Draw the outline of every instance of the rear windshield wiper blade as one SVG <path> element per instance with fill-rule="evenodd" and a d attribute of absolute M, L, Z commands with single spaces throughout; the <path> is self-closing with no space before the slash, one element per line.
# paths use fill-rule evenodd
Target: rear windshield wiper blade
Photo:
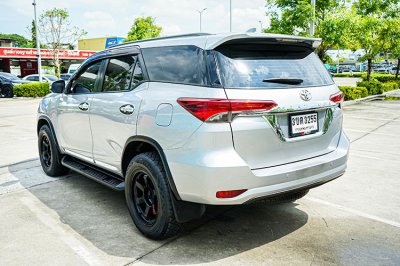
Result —
<path fill-rule="evenodd" d="M 297 85 L 303 83 L 303 79 L 295 78 L 267 78 L 269 79 L 264 79 L 263 82 L 275 83 L 286 84 L 293 85 Z"/>

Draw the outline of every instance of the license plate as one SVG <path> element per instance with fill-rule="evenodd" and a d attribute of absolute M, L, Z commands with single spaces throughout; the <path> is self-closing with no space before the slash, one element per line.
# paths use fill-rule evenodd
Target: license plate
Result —
<path fill-rule="evenodd" d="M 290 137 L 294 137 L 306 135 L 311 134 L 318 132 L 318 113 L 314 112 L 310 113 L 298 115 L 293 115 L 289 116 L 289 135 Z"/>

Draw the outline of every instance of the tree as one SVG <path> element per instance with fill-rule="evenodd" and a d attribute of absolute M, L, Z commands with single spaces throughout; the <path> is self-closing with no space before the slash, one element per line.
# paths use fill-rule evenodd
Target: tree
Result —
<path fill-rule="evenodd" d="M 366 54 L 360 60 L 368 60 L 368 69 L 367 80 L 370 80 L 371 74 L 372 61 L 377 55 L 379 53 L 385 50 L 385 47 L 395 48 L 396 44 L 393 41 L 391 46 L 386 43 L 391 42 L 390 37 L 391 32 L 388 32 L 387 28 L 390 23 L 394 27 L 396 25 L 390 22 L 392 18 L 393 22 L 399 19 L 400 4 L 398 0 L 359 0 L 353 3 L 358 16 L 355 29 L 352 35 L 358 47 L 365 49 Z M 394 29 L 398 31 L 398 28 Z"/>
<path fill-rule="evenodd" d="M 7 38 L 15 40 L 15 42 L 16 46 L 24 48 L 31 48 L 32 46 L 32 45 L 29 40 L 22 36 L 17 34 L 4 34 L 0 33 L 0 38 Z"/>
<path fill-rule="evenodd" d="M 31 42 L 33 47 L 37 47 L 36 32 L 36 25 L 34 20 L 32 20 L 32 23 L 30 28 L 31 36 Z"/>
<path fill-rule="evenodd" d="M 59 59 L 59 55 L 58 51 L 64 47 L 64 46 L 68 46 L 76 41 L 83 36 L 88 33 L 82 30 L 77 27 L 72 27 L 68 11 L 65 9 L 59 9 L 55 8 L 50 10 L 45 11 L 39 18 L 39 24 L 38 24 L 40 36 L 44 39 L 48 47 L 52 49 L 53 63 L 56 69 L 56 74 L 59 78 L 61 67 L 61 62 Z"/>
<path fill-rule="evenodd" d="M 365 51 L 365 55 L 359 60 L 367 60 L 368 64 L 367 80 L 370 80 L 371 74 L 372 61 L 383 49 L 383 43 L 381 31 L 382 31 L 384 24 L 384 20 L 373 17 L 363 16 L 358 16 L 355 22 L 356 23 L 351 37 L 353 38 L 355 47 L 353 48 L 362 47 Z"/>
<path fill-rule="evenodd" d="M 321 37 L 323 41 L 317 52 L 321 60 L 325 60 L 326 51 L 331 48 L 344 47 L 347 43 L 347 34 L 349 23 L 351 17 L 345 7 L 345 0 L 316 0 L 315 15 L 314 19 L 312 6 L 309 0 L 267 0 L 267 13 L 270 17 L 270 27 L 264 30 L 266 32 L 288 34 L 294 35 L 309 36 L 310 21 L 314 21 L 315 25 L 315 37 Z"/>
<path fill-rule="evenodd" d="M 158 37 L 162 31 L 162 27 L 158 26 L 154 23 L 155 19 L 149 16 L 147 17 L 142 17 L 136 18 L 131 28 L 125 41 L 130 41 L 146 39 Z"/>
<path fill-rule="evenodd" d="M 384 51 L 390 53 L 392 57 L 397 59 L 397 69 L 395 75 L 396 75 L 395 79 L 398 79 L 400 66 L 400 30 L 399 32 L 400 26 L 400 20 L 398 19 L 386 19 L 385 23 L 381 32 L 381 37 L 384 41 L 385 40 L 383 44 L 384 48 Z"/>

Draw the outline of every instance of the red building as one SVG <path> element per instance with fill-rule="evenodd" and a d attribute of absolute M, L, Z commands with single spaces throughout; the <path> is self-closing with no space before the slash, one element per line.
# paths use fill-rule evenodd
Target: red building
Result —
<path fill-rule="evenodd" d="M 27 75 L 34 74 L 38 73 L 37 64 L 37 50 L 34 48 L 26 48 L 4 47 L 0 47 L 0 72 L 7 72 L 11 73 L 18 74 L 22 77 Z M 62 66 L 66 69 L 68 69 L 69 65 L 72 64 L 80 63 L 87 58 L 97 52 L 94 51 L 70 50 L 59 50 L 58 54 L 59 58 L 62 62 Z M 42 66 L 51 66 L 51 61 L 53 57 L 53 50 L 41 49 Z M 19 73 L 15 73 L 18 69 L 19 69 Z"/>

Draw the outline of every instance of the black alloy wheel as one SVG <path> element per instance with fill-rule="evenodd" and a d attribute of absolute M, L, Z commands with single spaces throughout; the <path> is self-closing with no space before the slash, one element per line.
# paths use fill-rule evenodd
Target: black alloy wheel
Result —
<path fill-rule="evenodd" d="M 128 166 L 125 176 L 125 196 L 128 209 L 134 223 L 140 232 L 146 236 L 154 240 L 165 239 L 178 234 L 181 230 L 183 225 L 176 221 L 171 199 L 173 196 L 167 181 L 166 173 L 159 155 L 155 152 L 146 152 L 137 155 L 132 159 Z"/>
<path fill-rule="evenodd" d="M 68 168 L 64 167 L 61 163 L 62 154 L 60 152 L 56 141 L 52 131 L 51 130 L 48 125 L 42 125 L 38 133 L 38 145 L 39 157 L 43 171 L 48 175 L 53 177 L 58 176 L 66 174 L 69 170 Z"/>
<path fill-rule="evenodd" d="M 41 145 L 40 149 L 41 153 L 41 159 L 46 168 L 51 166 L 52 159 L 51 144 L 47 136 L 45 135 L 43 135 L 41 141 Z"/>
<path fill-rule="evenodd" d="M 159 196 L 152 181 L 146 173 L 142 171 L 136 173 L 133 184 L 133 191 L 132 189 L 134 203 L 136 208 L 136 210 L 140 217 L 145 223 L 149 225 L 153 225 L 156 221 L 158 212 L 158 200 Z"/>
<path fill-rule="evenodd" d="M 1 95 L 6 98 L 13 98 L 14 94 L 13 92 L 13 88 L 9 86 L 6 86 L 2 88 L 1 91 Z"/>

